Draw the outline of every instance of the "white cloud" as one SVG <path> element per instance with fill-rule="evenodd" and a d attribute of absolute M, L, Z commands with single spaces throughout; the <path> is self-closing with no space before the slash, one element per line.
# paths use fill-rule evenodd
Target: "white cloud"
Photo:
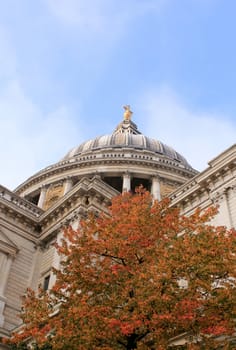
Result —
<path fill-rule="evenodd" d="M 53 111 L 44 111 L 41 106 L 37 105 L 31 96 L 31 91 L 26 92 L 22 85 L 18 75 L 18 67 L 17 56 L 12 44 L 10 35 L 6 28 L 0 27 L 0 51 L 3 53 L 0 57 L 0 130 L 1 134 L 0 141 L 0 159 L 1 163 L 0 184 L 12 189 L 39 170 L 59 160 L 73 146 L 82 141 L 79 130 L 78 119 L 76 124 L 73 111 L 60 101 Z"/>
<path fill-rule="evenodd" d="M 84 86 L 86 92 L 87 86 L 90 91 L 102 80 L 104 74 L 106 80 L 106 69 L 112 65 L 115 70 L 118 65 L 116 52 L 120 56 L 120 50 L 123 50 L 124 57 L 126 53 L 127 38 L 130 31 L 139 26 L 143 21 L 145 15 L 149 14 L 158 13 L 169 4 L 171 0 L 131 0 L 127 1 L 107 0 L 44 0 L 45 5 L 49 15 L 50 20 L 58 31 L 58 35 L 62 37 L 62 42 L 64 47 L 66 41 L 70 44 L 69 49 L 73 46 L 73 53 L 69 52 L 77 62 L 79 67 L 85 67 L 81 69 L 81 76 L 85 79 Z M 133 57 L 127 57 L 128 65 L 131 58 Z M 65 53 L 65 60 L 69 58 Z M 132 47 L 132 42 L 128 45 Z M 84 71 L 87 76 L 84 77 Z"/>
<path fill-rule="evenodd" d="M 53 0 L 48 0 L 47 3 L 53 15 L 54 15 L 63 23 L 70 26 L 77 26 L 81 28 L 81 29 L 94 30 L 94 31 L 102 29 L 107 20 L 104 12 L 106 12 L 106 1 L 100 0 Z"/>
<path fill-rule="evenodd" d="M 10 81 L 4 90 L 0 91 L 0 125 L 1 135 L 0 142 L 1 156 L 0 154 L 1 166 L 0 183 L 12 189 L 41 168 L 59 160 L 69 148 L 78 143 L 82 140 L 78 131 L 79 125 L 73 121 L 73 114 L 67 107 L 62 105 L 50 113 L 44 113 L 24 92 L 18 81 Z"/>
<path fill-rule="evenodd" d="M 10 44 L 10 36 L 8 32 L 2 27 L 0 27 L 0 53 L 1 51 L 0 60 L 0 79 L 2 79 L 13 75 L 16 71 L 16 56 L 13 48 Z"/>
<path fill-rule="evenodd" d="M 174 148 L 185 157 L 193 167 L 199 170 L 205 169 L 209 161 L 234 143 L 236 139 L 236 124 L 233 124 L 229 117 L 217 114 L 212 112 L 196 111 L 190 108 L 168 87 L 163 87 L 159 89 L 147 92 L 139 101 L 137 105 L 139 111 L 145 115 L 145 132 L 146 134 L 158 139 Z"/>
<path fill-rule="evenodd" d="M 97 35 L 102 33 L 108 36 L 114 34 L 119 30 L 123 31 L 131 20 L 148 12 L 154 11 L 158 12 L 169 3 L 169 0 L 133 0 L 129 1 L 103 0 L 45 0 L 50 12 L 63 24 L 67 26 L 79 29 L 86 35 L 93 34 Z"/>

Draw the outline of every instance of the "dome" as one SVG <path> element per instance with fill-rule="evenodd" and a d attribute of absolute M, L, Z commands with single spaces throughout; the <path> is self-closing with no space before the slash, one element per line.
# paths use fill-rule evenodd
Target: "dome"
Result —
<path fill-rule="evenodd" d="M 128 188 L 132 191 L 134 191 L 137 186 L 142 185 L 148 190 L 158 192 L 160 198 L 164 197 L 198 173 L 191 166 L 184 157 L 173 149 L 158 140 L 145 136 L 138 130 L 137 126 L 131 119 L 131 112 L 127 105 L 123 120 L 110 135 L 99 136 L 84 142 L 67 153 L 64 158 L 58 162 L 43 169 L 28 179 L 16 189 L 16 192 L 34 203 L 40 203 L 39 198 L 43 188 L 45 189 L 45 201 L 44 208 L 48 208 L 52 203 L 51 201 L 62 197 L 68 190 L 68 188 L 74 187 L 85 179 L 91 180 L 95 176 L 99 176 L 103 184 L 108 185 L 120 193 Z M 156 180 L 160 189 L 154 191 Z M 130 179 L 128 187 L 127 186 L 127 177 Z"/>
<path fill-rule="evenodd" d="M 190 164 L 187 161 L 182 155 L 177 152 L 171 147 L 166 145 L 158 140 L 148 137 L 140 133 L 136 125 L 132 121 L 128 121 L 124 120 L 123 123 L 120 123 L 112 134 L 100 136 L 86 141 L 69 151 L 66 155 L 62 160 L 63 161 L 82 156 L 84 154 L 100 150 L 115 149 L 134 149 L 152 152 L 156 154 L 161 155 L 170 159 L 176 161 L 180 163 L 187 168 L 191 168 Z"/>

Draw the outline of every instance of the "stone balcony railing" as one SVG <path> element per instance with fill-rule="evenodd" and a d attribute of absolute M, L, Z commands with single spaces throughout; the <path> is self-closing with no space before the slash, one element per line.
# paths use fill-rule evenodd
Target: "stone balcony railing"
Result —
<path fill-rule="evenodd" d="M 0 200 L 10 203 L 26 211 L 36 217 L 39 217 L 43 212 L 43 210 L 31 203 L 25 199 L 12 192 L 6 188 L 0 185 Z"/>

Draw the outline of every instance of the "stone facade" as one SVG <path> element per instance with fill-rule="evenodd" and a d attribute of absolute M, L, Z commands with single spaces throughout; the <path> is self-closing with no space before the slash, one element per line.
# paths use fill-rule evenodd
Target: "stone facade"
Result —
<path fill-rule="evenodd" d="M 172 205 L 179 205 L 183 213 L 189 214 L 199 207 L 206 208 L 213 204 L 219 204 L 219 212 L 214 220 L 214 224 L 232 227 L 236 226 L 236 144 L 211 161 L 208 168 L 199 174 L 189 165 L 185 159 L 171 148 L 158 141 L 150 139 L 140 133 L 135 124 L 129 119 L 124 119 L 115 130 L 113 134 L 90 140 L 72 150 L 59 162 L 42 170 L 27 180 L 13 192 L 0 185 L 0 336 L 10 336 L 12 330 L 16 329 L 20 324 L 19 314 L 21 307 L 21 298 L 28 287 L 36 289 L 40 283 L 45 289 L 51 287 L 55 281 L 52 272 L 52 266 L 59 267 L 59 259 L 54 247 L 55 242 L 61 239 L 64 227 L 69 224 L 76 228 L 81 218 L 89 209 L 97 212 L 106 211 L 113 197 L 123 191 L 134 191 L 135 187 L 142 184 L 151 191 L 154 199 L 160 199 L 166 196 L 170 196 Z"/>
<path fill-rule="evenodd" d="M 213 225 L 223 225 L 229 228 L 236 227 L 236 145 L 234 145 L 228 149 L 211 161 L 209 163 L 209 167 L 204 171 L 195 176 L 193 179 L 187 182 L 170 195 L 172 205 L 179 205 L 183 213 L 188 215 L 192 213 L 197 207 L 206 208 L 213 205 L 218 207 L 218 213 L 213 220 Z"/>

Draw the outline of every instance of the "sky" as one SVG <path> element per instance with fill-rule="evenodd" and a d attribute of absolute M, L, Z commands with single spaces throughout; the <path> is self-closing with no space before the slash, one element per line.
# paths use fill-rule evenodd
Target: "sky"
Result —
<path fill-rule="evenodd" d="M 41 169 L 60 160 L 70 149 L 95 136 L 111 133 L 123 118 L 123 105 L 130 104 L 133 112 L 133 120 L 143 134 L 157 139 L 170 146 L 183 155 L 194 168 L 200 171 L 206 168 L 208 162 L 236 142 L 236 46 L 235 42 L 236 24 L 236 0 L 20 0 L 0 0 L 0 184 L 12 189 Z"/>

